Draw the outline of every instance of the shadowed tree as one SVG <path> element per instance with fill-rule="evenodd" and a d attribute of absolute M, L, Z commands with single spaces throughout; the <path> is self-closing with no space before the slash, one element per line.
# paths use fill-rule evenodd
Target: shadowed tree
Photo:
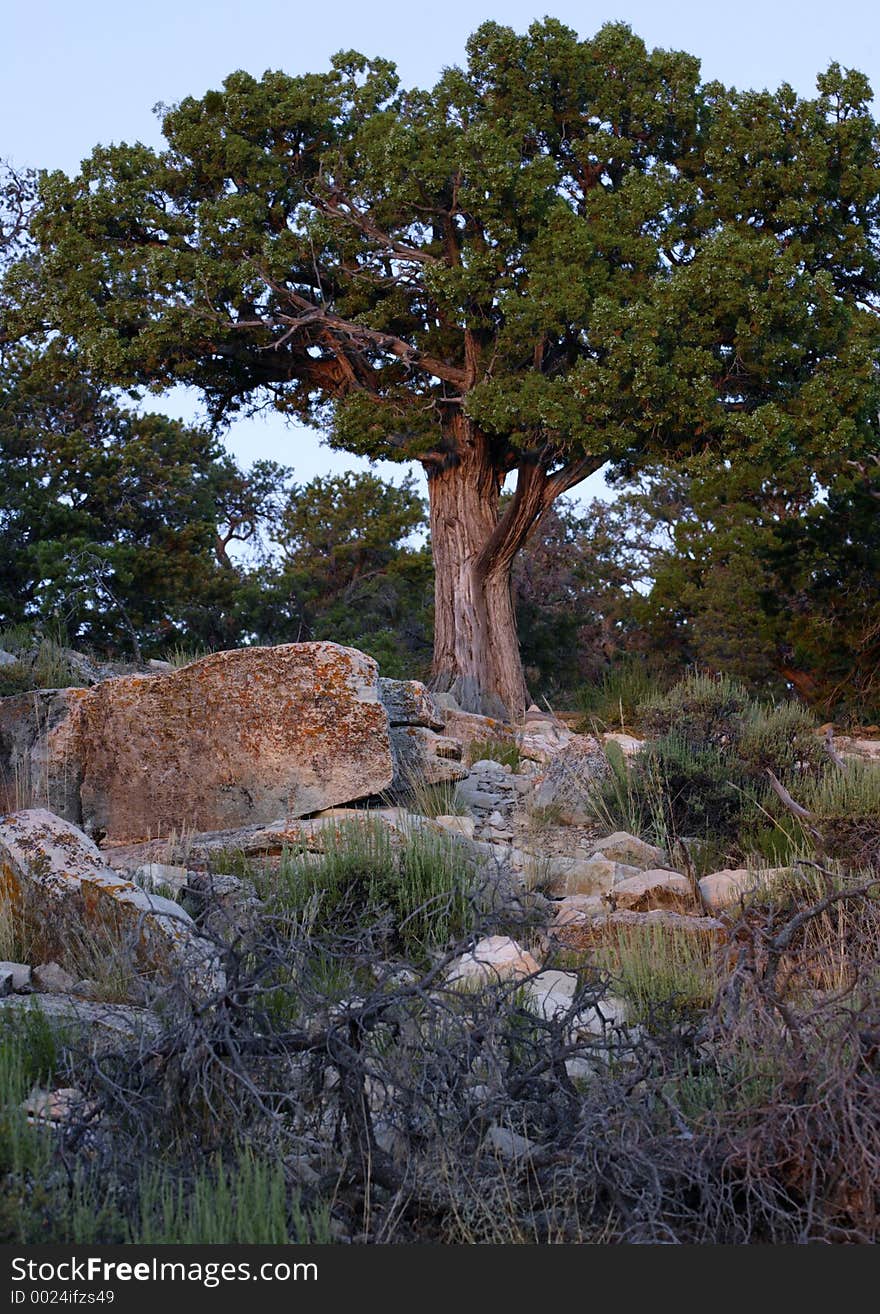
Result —
<path fill-rule="evenodd" d="M 700 83 L 698 62 L 688 54 L 647 49 L 624 25 L 609 25 L 588 41 L 551 19 L 522 34 L 488 22 L 468 41 L 466 66 L 447 70 L 431 90 L 401 90 L 391 63 L 343 52 L 322 75 L 234 74 L 217 90 L 163 112 L 164 151 L 133 145 L 98 147 L 73 180 L 57 173 L 43 179 L 37 233 L 41 251 L 40 324 L 73 338 L 91 367 L 120 385 L 186 383 L 201 389 L 216 420 L 267 404 L 326 429 L 334 446 L 361 454 L 422 463 L 427 473 L 436 579 L 433 683 L 470 709 L 521 714 L 527 698 L 516 633 L 510 569 L 526 535 L 557 498 L 610 460 L 626 470 L 645 459 L 685 460 L 690 452 L 760 447 L 764 459 L 838 449 L 857 457 L 870 416 L 878 321 L 867 305 L 877 286 L 876 134 L 865 79 L 832 66 L 812 101 L 791 92 L 740 94 Z M 509 478 L 513 494 L 502 510 L 500 492 Z"/>

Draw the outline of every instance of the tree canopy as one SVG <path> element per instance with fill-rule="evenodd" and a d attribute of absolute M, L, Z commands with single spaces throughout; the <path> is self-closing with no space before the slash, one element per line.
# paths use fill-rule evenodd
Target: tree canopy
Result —
<path fill-rule="evenodd" d="M 201 388 L 216 420 L 266 404 L 322 427 L 336 446 L 369 456 L 422 461 L 429 477 L 432 543 L 437 577 L 434 679 L 468 706 L 522 711 L 526 692 L 516 648 L 510 569 L 532 526 L 559 495 L 610 460 L 624 474 L 647 462 L 711 457 L 774 467 L 791 462 L 816 473 L 844 459 L 863 459 L 878 447 L 878 136 L 865 77 L 832 64 L 809 100 L 783 85 L 777 92 L 740 92 L 700 80 L 698 61 L 683 52 L 651 50 L 623 24 L 608 25 L 586 40 L 551 18 L 520 34 L 496 23 L 485 23 L 467 43 L 467 61 L 427 89 L 402 89 L 392 64 L 345 51 L 321 74 L 233 73 L 221 87 L 163 112 L 164 150 L 126 144 L 96 148 L 75 179 L 52 173 L 40 183 L 38 290 L 21 312 L 25 321 L 73 340 L 90 369 L 123 386 L 185 383 Z M 502 511 L 499 493 L 509 475 L 515 489 Z"/>

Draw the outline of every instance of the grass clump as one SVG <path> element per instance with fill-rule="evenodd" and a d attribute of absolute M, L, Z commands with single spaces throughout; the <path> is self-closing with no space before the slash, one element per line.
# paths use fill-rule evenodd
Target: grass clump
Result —
<path fill-rule="evenodd" d="M 610 974 L 615 991 L 628 1001 L 630 1021 L 650 1025 L 657 1024 L 668 1025 L 670 1018 L 693 1019 L 708 1008 L 716 994 L 723 974 L 718 959 L 718 949 L 708 936 L 680 930 L 671 925 L 655 924 L 618 926 L 603 936 L 595 951 L 595 963 Z"/>
<path fill-rule="evenodd" d="M 356 936 L 358 928 L 370 927 L 370 933 L 378 937 L 377 950 L 386 955 L 400 951 L 421 960 L 431 950 L 446 944 L 451 938 L 466 933 L 472 914 L 471 897 L 475 882 L 459 849 L 448 837 L 417 828 L 402 834 L 366 815 L 362 820 L 344 820 L 336 827 L 327 827 L 322 854 L 288 852 L 283 858 L 278 873 L 262 883 L 262 892 L 273 912 L 307 922 L 320 937 L 320 927 L 332 927 L 334 936 L 347 929 Z"/>
<path fill-rule="evenodd" d="M 514 739 L 501 736 L 480 740 L 474 740 L 468 745 L 467 756 L 468 765 L 472 765 L 479 761 L 488 760 L 510 767 L 514 773 L 519 772 L 522 760 L 519 747 Z"/>
<path fill-rule="evenodd" d="M 82 684 L 82 678 L 75 673 L 68 662 L 60 637 L 41 635 L 28 626 L 13 626 L 0 631 L 0 649 L 16 658 L 16 663 L 0 665 L 0 697 L 6 697 L 38 689 L 77 687 Z"/>
<path fill-rule="evenodd" d="M 822 836 L 827 852 L 835 859 L 852 867 L 880 870 L 880 766 L 868 762 L 850 761 L 844 769 L 833 769 L 814 781 L 806 797 L 807 805 Z"/>
<path fill-rule="evenodd" d="M 597 730 L 618 730 L 622 732 L 640 726 L 643 707 L 662 697 L 662 684 L 659 676 L 651 670 L 645 662 L 634 657 L 618 661 L 605 672 L 597 683 L 584 686 L 577 693 L 577 706 L 583 717 L 581 732 L 593 732 Z"/>

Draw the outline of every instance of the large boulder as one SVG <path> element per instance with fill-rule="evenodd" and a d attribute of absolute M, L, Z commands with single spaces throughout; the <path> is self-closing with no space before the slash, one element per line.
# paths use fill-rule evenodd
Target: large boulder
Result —
<path fill-rule="evenodd" d="M 378 793 L 389 786 L 395 773 L 386 712 L 379 699 L 377 663 L 358 651 L 329 643 L 306 643 L 219 652 L 166 675 L 122 677 L 96 686 L 85 705 L 82 730 L 82 808 L 85 827 L 112 840 L 131 841 L 177 830 L 219 830 L 275 820 L 280 816 L 296 817 Z"/>
<path fill-rule="evenodd" d="M 664 869 L 644 871 L 626 878 L 614 886 L 612 893 L 616 908 L 625 910 L 648 911 L 658 908 L 669 908 L 683 912 L 690 912 L 695 909 L 696 903 L 694 892 L 690 882 L 683 875 Z"/>
<path fill-rule="evenodd" d="M 222 976 L 213 946 L 200 938 L 190 916 L 174 901 L 148 894 L 109 868 L 95 844 L 71 824 L 40 808 L 20 811 L 0 817 L 0 904 L 22 921 L 42 960 L 52 959 L 64 966 L 74 946 L 94 945 L 96 953 L 111 953 L 139 974 L 162 981 L 174 976 L 199 993 L 222 987 Z"/>

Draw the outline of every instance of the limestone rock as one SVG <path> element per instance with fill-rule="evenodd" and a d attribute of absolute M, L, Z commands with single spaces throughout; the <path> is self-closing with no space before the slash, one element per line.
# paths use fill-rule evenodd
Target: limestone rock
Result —
<path fill-rule="evenodd" d="M 24 993 L 30 990 L 32 978 L 32 969 L 30 965 L 9 961 L 0 961 L 0 975 L 7 975 L 10 979 L 11 992 Z"/>
<path fill-rule="evenodd" d="M 473 840 L 475 831 L 475 821 L 472 816 L 450 815 L 443 814 L 433 818 L 434 824 L 455 835 L 460 835 L 469 840 Z"/>
<path fill-rule="evenodd" d="M 170 890 L 175 899 L 186 889 L 188 875 L 187 868 L 163 863 L 147 863 L 137 868 L 133 874 L 133 882 L 149 893 L 155 893 L 162 889 Z"/>
<path fill-rule="evenodd" d="M 195 992 L 217 989 L 223 983 L 214 948 L 199 937 L 191 918 L 175 902 L 148 894 L 107 867 L 98 848 L 72 825 L 41 808 L 0 816 L 0 898 L 15 907 L 24 918 L 38 925 L 44 951 L 63 962 L 68 941 L 92 934 L 100 943 L 108 939 L 118 944 L 121 961 L 128 951 L 139 972 L 162 979 L 179 972 Z"/>
<path fill-rule="evenodd" d="M 32 974 L 32 986 L 37 992 L 55 994 L 64 994 L 71 993 L 76 983 L 76 978 L 64 969 L 56 962 L 48 962 L 34 967 Z"/>
<path fill-rule="evenodd" d="M 216 830 L 305 814 L 380 792 L 392 783 L 393 769 L 387 714 L 379 700 L 377 664 L 362 653 L 330 643 L 304 643 L 215 653 L 169 674 L 123 677 L 97 685 L 84 707 L 82 805 L 86 828 L 99 829 L 110 839 L 132 841 L 177 829 Z"/>
<path fill-rule="evenodd" d="M 39 1002 L 40 1012 L 50 1025 L 57 1027 L 67 1034 L 73 1029 L 87 1040 L 89 1052 L 96 1053 L 116 1049 L 121 1042 L 142 1040 L 148 1043 L 157 1037 L 161 1025 L 153 1012 L 128 1005 L 100 1003 L 86 1000 L 70 995 L 43 995 Z M 33 999 L 23 995 L 13 995 L 6 998 L 0 998 L 0 1016 L 23 1017 L 32 1010 Z"/>
<path fill-rule="evenodd" d="M 600 744 L 592 735 L 573 735 L 563 749 L 552 758 L 542 780 L 535 790 L 534 803 L 536 808 L 552 808 L 558 810 L 561 819 L 569 824 L 579 824 L 593 820 L 590 805 L 590 790 L 610 769 Z"/>
<path fill-rule="evenodd" d="M 712 912 L 720 911 L 739 904 L 741 899 L 770 885 L 777 878 L 787 873 L 789 869 L 784 867 L 768 869 L 761 872 L 745 869 L 724 869 L 701 878 L 698 883 L 701 897 L 705 906 Z"/>
<path fill-rule="evenodd" d="M 0 668 L 5 666 L 18 665 L 18 658 L 14 655 L 9 653 L 4 650 L 0 649 Z"/>
<path fill-rule="evenodd" d="M 445 722 L 430 693 L 423 683 L 413 680 L 408 681 L 380 678 L 378 682 L 379 697 L 388 715 L 390 726 L 417 726 L 439 731 L 444 729 Z"/>
<path fill-rule="evenodd" d="M 682 875 L 662 869 L 646 871 L 626 878 L 613 887 L 612 894 L 616 908 L 646 911 L 657 908 L 670 908 L 682 911 L 691 911 L 694 906 L 694 895 L 690 882 Z"/>
<path fill-rule="evenodd" d="M 604 858 L 645 870 L 662 867 L 665 856 L 663 850 L 625 832 L 616 832 L 595 844 L 594 853 Z"/>
<path fill-rule="evenodd" d="M 640 869 L 597 855 L 587 858 L 558 856 L 549 858 L 546 865 L 549 877 L 549 893 L 556 896 L 607 894 L 617 885 L 629 878 L 640 874 Z"/>
<path fill-rule="evenodd" d="M 462 747 L 458 740 L 440 735 L 426 727 L 415 725 L 391 726 L 390 740 L 395 762 L 395 770 L 389 793 L 405 794 L 416 784 L 432 785 L 457 782 L 467 776 L 467 768 L 461 763 Z"/>
<path fill-rule="evenodd" d="M 526 716 L 526 724 L 517 736 L 516 741 L 522 758 L 539 763 L 548 763 L 577 737 L 571 731 L 545 713 L 541 717 L 539 709 L 535 709 L 540 714 L 536 717 L 531 708 Z"/>
<path fill-rule="evenodd" d="M 447 984 L 460 988 L 477 988 L 513 978 L 530 976 L 540 971 L 539 965 L 529 952 L 510 937 L 495 935 L 481 939 L 471 951 L 461 956 L 452 963 L 447 974 Z"/>
<path fill-rule="evenodd" d="M 457 740 L 462 746 L 465 756 L 469 756 L 468 750 L 473 743 L 502 740 L 514 743 L 514 732 L 507 723 L 499 719 L 463 711 L 456 706 L 452 706 L 439 695 L 434 695 L 435 702 L 440 706 L 444 721 L 444 731 L 447 736 Z"/>
<path fill-rule="evenodd" d="M 79 734 L 83 708 L 91 693 L 83 687 L 53 690 L 37 690 L 0 699 L 0 808 L 11 810 L 17 807 L 42 806 L 75 824 L 81 824 L 80 786 L 82 773 Z"/>
<path fill-rule="evenodd" d="M 539 1016 L 547 1021 L 570 1012 L 578 980 L 576 973 L 554 970 L 544 970 L 526 982 L 525 991 L 529 1007 Z"/>
<path fill-rule="evenodd" d="M 635 757 L 643 748 L 645 741 L 621 732 L 607 732 L 602 735 L 603 744 L 617 744 L 625 758 Z"/>

